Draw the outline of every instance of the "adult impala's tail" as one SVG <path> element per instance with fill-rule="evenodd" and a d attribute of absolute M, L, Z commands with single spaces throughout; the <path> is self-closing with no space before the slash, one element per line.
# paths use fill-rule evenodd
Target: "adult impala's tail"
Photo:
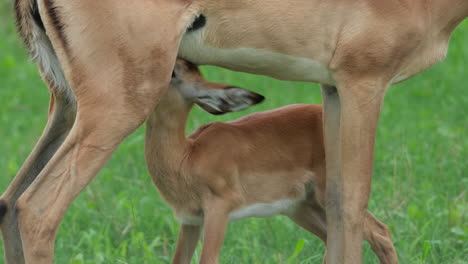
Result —
<path fill-rule="evenodd" d="M 54 49 L 46 33 L 43 21 L 41 17 L 39 3 L 41 0 L 15 0 L 15 6 L 16 20 L 18 33 L 26 46 L 32 58 L 37 64 L 44 79 L 49 85 L 50 89 L 57 89 L 58 91 L 66 94 L 70 101 L 74 101 L 74 99 L 63 71 Z M 55 12 L 57 7 L 54 7 L 50 0 L 44 0 L 45 12 L 49 12 L 49 15 L 53 23 L 59 23 Z"/>

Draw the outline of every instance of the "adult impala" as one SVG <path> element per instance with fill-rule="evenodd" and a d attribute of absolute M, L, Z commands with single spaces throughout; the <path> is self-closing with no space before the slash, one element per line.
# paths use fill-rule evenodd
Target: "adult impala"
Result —
<path fill-rule="evenodd" d="M 468 0 L 288 0 L 119 0 L 83 0 L 79 1 L 47 0 L 16 0 L 16 9 L 19 32 L 38 65 L 51 93 L 50 118 L 43 135 L 10 186 L 2 196 L 0 208 L 1 226 L 8 263 L 52 263 L 54 242 L 57 229 L 66 209 L 78 194 L 95 176 L 122 140 L 144 122 L 167 86 L 177 54 L 198 64 L 212 64 L 236 70 L 267 75 L 282 79 L 321 82 L 324 101 L 324 128 L 327 171 L 326 198 L 328 263 L 362 263 L 363 218 L 369 196 L 372 172 L 375 130 L 385 91 L 390 84 L 404 80 L 426 69 L 444 57 L 450 36 L 455 27 L 468 16 Z"/>

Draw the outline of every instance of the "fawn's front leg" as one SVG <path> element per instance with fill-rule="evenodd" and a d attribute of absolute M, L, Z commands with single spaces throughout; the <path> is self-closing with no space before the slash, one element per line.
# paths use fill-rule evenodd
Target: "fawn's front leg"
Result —
<path fill-rule="evenodd" d="M 204 214 L 204 236 L 202 253 L 201 257 L 200 264 L 215 264 L 219 263 L 219 257 L 223 242 L 225 233 L 227 227 L 229 215 L 229 204 L 225 201 L 218 198 L 213 198 L 207 205 Z"/>
<path fill-rule="evenodd" d="M 189 264 L 197 245 L 200 235 L 201 230 L 202 226 L 198 226 L 188 225 L 182 224 L 180 228 L 179 236 L 175 254 L 173 259 L 172 264 Z"/>

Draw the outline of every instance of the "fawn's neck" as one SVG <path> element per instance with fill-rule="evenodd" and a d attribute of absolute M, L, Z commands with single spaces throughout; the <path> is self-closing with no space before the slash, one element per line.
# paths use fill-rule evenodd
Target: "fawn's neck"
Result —
<path fill-rule="evenodd" d="M 169 174 L 164 172 L 168 170 L 172 172 L 179 170 L 182 161 L 186 155 L 189 145 L 189 140 L 185 135 L 186 124 L 188 115 L 193 104 L 188 102 L 176 91 L 169 89 L 161 100 L 156 108 L 151 114 L 148 120 L 147 125 L 145 143 L 145 150 L 149 168 L 153 175 L 162 173 Z"/>

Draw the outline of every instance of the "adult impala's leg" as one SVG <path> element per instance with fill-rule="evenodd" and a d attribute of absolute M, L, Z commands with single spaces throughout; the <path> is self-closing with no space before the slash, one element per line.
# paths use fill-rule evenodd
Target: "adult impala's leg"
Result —
<path fill-rule="evenodd" d="M 340 158 L 338 145 L 335 144 L 334 140 L 338 139 L 340 134 L 340 128 L 341 108 L 340 99 L 336 87 L 332 86 L 322 85 L 323 109 L 324 116 L 323 123 L 326 158 L 326 173 L 327 177 L 326 182 L 326 199 L 329 199 L 333 197 L 328 197 L 330 192 L 328 187 L 330 175 L 342 174 L 339 166 L 331 166 L 331 157 Z M 327 200 L 325 207 L 327 208 L 334 205 L 336 200 L 329 201 Z M 325 256 L 323 260 L 323 264 L 327 264 L 328 246 L 325 252 Z M 334 240 L 330 239 L 328 235 L 326 240 L 332 243 Z M 331 223 L 327 220 L 327 231 Z M 326 216 L 330 218 L 330 216 L 326 211 Z M 329 235 L 330 231 L 326 233 Z M 339 163 L 337 159 L 336 163 Z M 337 197 L 333 199 L 339 199 Z"/>
<path fill-rule="evenodd" d="M 69 102 L 74 99 L 67 98 L 64 94 L 55 92 L 55 90 L 51 90 L 48 122 L 41 137 L 32 152 L 27 159 L 6 191 L 0 199 L 0 227 L 3 237 L 6 263 L 17 264 L 24 263 L 23 253 L 20 235 L 17 220 L 17 215 L 14 206 L 17 200 L 23 192 L 27 189 L 51 158 L 63 142 L 72 127 L 75 117 L 76 110 L 74 102 Z"/>
<path fill-rule="evenodd" d="M 132 1 L 91 0 L 75 1 L 40 1 L 41 17 L 77 101 L 77 113 L 74 125 L 65 141 L 28 189 L 21 195 L 16 204 L 19 225 L 26 263 L 52 263 L 55 236 L 60 222 L 70 204 L 102 167 L 122 140 L 144 122 L 148 114 L 154 107 L 169 81 L 177 50 L 179 40 L 187 22 L 184 19 L 186 3 L 182 1 Z"/>
<path fill-rule="evenodd" d="M 339 166 L 330 166 L 330 157 L 334 157 L 339 158 L 339 149 L 337 145 L 333 145 L 335 144 L 334 140 L 339 138 L 340 132 L 339 133 L 340 125 L 341 107 L 337 89 L 335 88 L 337 87 L 322 85 L 323 108 L 324 117 L 323 124 L 324 130 L 324 136 L 326 156 L 326 165 L 327 184 L 329 184 L 329 175 L 334 174 L 341 174 Z M 323 260 L 323 264 L 327 264 L 327 257 L 328 251 L 326 248 L 325 255 Z M 328 208 L 329 206 L 334 204 L 334 200 L 329 202 L 327 200 L 325 208 Z M 327 185 L 326 192 L 327 199 L 329 198 L 328 195 L 329 190 Z M 327 235 L 326 238 L 325 245 L 327 241 L 333 242 L 332 240 L 328 240 Z M 327 228 L 330 227 L 329 221 L 327 221 Z M 330 217 L 328 213 L 326 213 L 326 217 Z"/>
<path fill-rule="evenodd" d="M 341 82 L 338 88 L 327 86 L 322 87 L 324 106 L 324 130 L 327 172 L 326 195 L 327 235 L 327 254 L 326 259 L 328 264 L 343 263 L 362 263 L 362 246 L 364 217 L 367 211 L 367 205 L 370 193 L 373 163 L 375 132 L 382 102 L 387 84 L 374 79 L 366 80 L 354 80 L 349 78 Z"/>
<path fill-rule="evenodd" d="M 172 263 L 175 264 L 189 264 L 197 245 L 200 236 L 201 226 L 186 225 L 182 224 L 180 230 L 178 241 L 175 254 Z"/>
<path fill-rule="evenodd" d="M 99 171 L 121 141 L 142 123 L 145 117 L 143 113 L 138 113 L 131 110 L 126 110 L 124 106 L 118 103 L 113 107 L 109 107 L 110 102 L 105 102 L 105 98 L 96 98 L 106 103 L 107 107 L 86 106 L 78 105 L 77 120 L 69 135 L 58 151 L 31 185 L 18 200 L 16 210 L 17 210 L 26 263 L 53 263 L 53 250 L 55 237 L 58 226 L 66 210 L 74 199 Z M 141 102 L 142 105 L 153 106 L 148 102 Z M 135 120 L 125 119 L 124 115 L 130 117 Z"/>

